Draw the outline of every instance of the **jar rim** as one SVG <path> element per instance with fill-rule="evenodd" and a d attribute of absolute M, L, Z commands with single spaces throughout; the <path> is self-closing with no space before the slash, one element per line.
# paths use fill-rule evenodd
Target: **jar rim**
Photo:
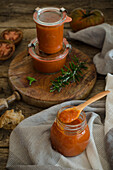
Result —
<path fill-rule="evenodd" d="M 33 15 L 33 20 L 38 24 L 45 26 L 52 26 L 59 25 L 65 21 L 67 16 L 67 13 L 66 12 L 62 12 L 61 13 L 60 8 L 52 7 L 47 7 L 43 8 L 39 8 L 39 10 L 36 10 Z M 48 12 L 46 11 L 54 12 L 58 13 L 61 17 L 58 21 L 54 22 L 49 23 L 51 22 L 44 22 L 40 20 L 40 15 L 45 12 Z"/>
<path fill-rule="evenodd" d="M 72 105 L 68 105 L 63 107 L 58 111 L 56 118 L 57 123 L 60 124 L 61 127 L 65 129 L 64 130 L 72 131 L 73 130 L 74 132 L 75 128 L 77 130 L 79 130 L 86 125 L 86 115 L 84 111 L 81 112 L 79 118 L 81 119 L 82 117 L 82 121 L 81 122 L 74 125 L 61 122 L 58 117 L 59 117 L 59 112 L 62 113 L 60 112 L 64 110 L 62 109 L 70 108 L 71 107 L 75 107 Z"/>
<path fill-rule="evenodd" d="M 37 54 L 36 53 L 34 49 L 35 45 L 36 47 L 36 43 L 38 43 L 38 42 L 37 38 L 33 39 L 30 43 L 30 44 L 34 44 L 34 47 L 31 46 L 31 48 L 30 46 L 28 50 L 29 52 L 29 53 L 32 57 L 33 58 L 36 60 L 38 60 L 44 62 L 53 62 L 57 60 L 57 61 L 62 59 L 67 56 L 67 55 L 69 52 L 69 48 L 66 47 L 66 45 L 70 45 L 69 44 L 65 38 L 63 38 L 63 41 L 65 48 L 63 52 L 64 53 L 62 53 L 57 56 L 53 58 L 48 57 L 46 58 L 42 57 Z"/>

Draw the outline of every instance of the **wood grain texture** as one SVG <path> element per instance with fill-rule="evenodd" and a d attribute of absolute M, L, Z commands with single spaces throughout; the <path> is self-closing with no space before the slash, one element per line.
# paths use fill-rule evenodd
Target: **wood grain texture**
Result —
<path fill-rule="evenodd" d="M 60 93 L 56 92 L 50 93 L 51 80 L 53 80 L 61 74 L 61 72 L 56 73 L 52 74 L 41 74 L 34 70 L 32 62 L 32 58 L 26 54 L 26 51 L 21 53 L 15 57 L 13 61 L 11 63 L 9 69 L 9 80 L 11 84 L 13 89 L 18 91 L 21 95 L 23 100 L 29 104 L 35 105 L 36 106 L 45 108 L 68 100 L 75 99 L 84 99 L 89 94 L 93 87 L 96 81 L 96 70 L 94 65 L 92 61 L 89 56 L 86 55 L 80 51 L 74 48 L 72 48 L 72 50 L 67 57 L 66 66 L 69 67 L 69 62 L 73 61 L 72 60 L 72 57 L 75 56 L 80 60 L 78 61 L 86 62 L 87 70 L 83 70 L 83 77 L 80 81 L 80 83 L 72 83 L 62 89 Z M 28 81 L 26 78 L 27 76 L 34 77 L 37 81 L 30 86 L 29 85 Z"/>
<path fill-rule="evenodd" d="M 112 11 L 113 1 L 111 0 L 101 0 L 97 1 L 93 0 L 84 0 L 86 1 L 80 0 L 69 0 L 61 0 L 63 1 L 57 0 L 35 0 L 32 1 L 28 0 L 20 0 L 22 1 L 16 0 L 8 0 L 8 3 L 7 0 L 1 0 L 0 3 L 0 19 L 1 23 L 2 23 L 0 27 L 3 28 L 15 27 L 24 28 L 35 28 L 35 24 L 32 18 L 33 18 L 33 11 L 37 6 L 42 7 L 51 6 L 62 7 L 62 6 L 68 10 L 68 15 L 74 8 L 83 7 L 81 8 L 92 9 L 99 9 L 104 13 L 105 17 L 105 21 L 111 24 L 113 24 L 112 15 Z M 68 25 L 70 24 L 66 24 L 64 25 Z"/>
<path fill-rule="evenodd" d="M 8 157 L 8 148 L 0 148 L 0 170 L 5 170 L 6 168 L 6 161 Z"/>

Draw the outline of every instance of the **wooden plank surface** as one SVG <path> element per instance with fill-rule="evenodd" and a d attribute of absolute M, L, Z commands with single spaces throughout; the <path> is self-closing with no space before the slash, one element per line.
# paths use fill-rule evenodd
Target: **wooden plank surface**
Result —
<path fill-rule="evenodd" d="M 113 1 L 111 0 L 84 0 L 86 1 L 80 0 L 61 0 L 63 1 L 57 0 L 25 0 L 0 0 L 0 33 L 5 29 L 11 27 L 17 27 L 21 29 L 23 31 L 24 35 L 23 40 L 16 48 L 16 50 L 12 58 L 6 61 L 2 62 L 0 62 L 0 98 L 5 98 L 12 94 L 12 91 L 9 85 L 8 80 L 8 71 L 9 65 L 13 58 L 21 51 L 22 51 L 27 48 L 27 44 L 29 43 L 31 39 L 35 38 L 36 34 L 35 25 L 32 18 L 33 11 L 37 6 L 42 7 L 51 6 L 62 7 L 62 6 L 66 8 L 69 12 L 75 8 L 79 7 L 94 9 L 96 8 L 101 10 L 104 13 L 105 17 L 105 21 L 110 24 L 113 24 Z M 9 138 L 11 131 L 12 130 L 8 130 L 0 129 L 0 170 L 4 170 L 6 165 L 8 154 Z M 25 103 L 21 101 L 17 102 L 16 102 L 10 106 L 10 109 L 13 108 L 17 110 L 21 109 L 26 118 L 42 110 L 41 108 L 36 107 L 28 105 Z M 92 58 L 93 58 L 94 55 L 100 51 L 101 50 L 87 45 L 83 43 L 76 41 L 72 40 L 68 42 L 74 47 L 77 48 Z M 92 91 L 88 97 L 88 98 L 101 91 L 104 90 L 105 86 L 105 76 L 98 75 L 96 83 Z M 69 24 L 65 24 L 64 37 L 70 28 Z"/>

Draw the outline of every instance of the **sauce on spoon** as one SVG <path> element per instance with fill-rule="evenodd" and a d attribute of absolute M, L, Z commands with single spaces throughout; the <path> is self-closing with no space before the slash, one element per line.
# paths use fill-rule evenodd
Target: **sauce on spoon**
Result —
<path fill-rule="evenodd" d="M 82 110 L 88 105 L 107 95 L 110 91 L 104 91 L 100 93 L 99 93 L 91 98 L 85 102 L 79 105 L 72 108 L 68 108 L 68 109 L 62 111 L 59 116 L 59 120 L 63 123 L 68 123 L 72 122 L 78 118 Z"/>

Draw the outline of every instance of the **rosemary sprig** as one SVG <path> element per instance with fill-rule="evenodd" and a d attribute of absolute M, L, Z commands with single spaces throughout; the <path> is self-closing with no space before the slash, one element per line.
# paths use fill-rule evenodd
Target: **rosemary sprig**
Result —
<path fill-rule="evenodd" d="M 88 68 L 84 65 L 87 63 L 83 62 L 80 62 L 76 56 L 74 56 L 73 59 L 74 60 L 70 62 L 69 65 L 70 68 L 69 68 L 64 65 L 64 70 L 62 67 L 61 72 L 63 74 L 58 77 L 54 79 L 56 80 L 52 81 L 51 80 L 52 84 L 50 88 L 50 92 L 53 92 L 57 90 L 59 92 L 61 91 L 62 87 L 64 87 L 70 83 L 75 82 L 79 82 L 82 77 L 83 72 L 82 71 L 81 69 L 86 69 Z"/>
<path fill-rule="evenodd" d="M 32 82 L 37 81 L 35 78 L 29 76 L 28 75 L 27 80 L 29 80 L 29 84 L 31 87 Z"/>

